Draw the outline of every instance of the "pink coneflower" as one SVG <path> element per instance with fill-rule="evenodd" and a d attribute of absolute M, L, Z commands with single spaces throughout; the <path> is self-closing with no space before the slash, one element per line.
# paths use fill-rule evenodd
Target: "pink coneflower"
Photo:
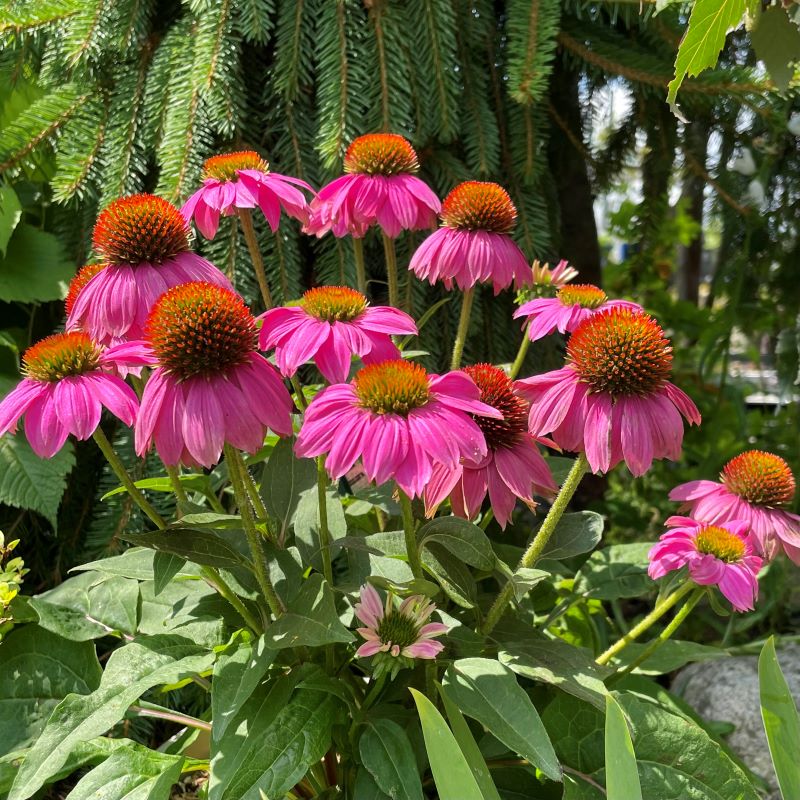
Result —
<path fill-rule="evenodd" d="M 404 230 L 433 229 L 441 204 L 439 199 L 425 183 L 415 175 L 419 168 L 417 156 L 411 144 L 403 137 L 395 134 L 379 133 L 358 137 L 350 145 L 344 157 L 344 167 L 346 174 L 323 187 L 311 203 L 311 216 L 303 231 L 320 237 L 331 230 L 336 237 L 352 236 L 358 238 L 363 237 L 370 226 L 378 225 L 388 237 L 395 238 Z"/>
<path fill-rule="evenodd" d="M 94 276 L 104 269 L 106 265 L 102 263 L 96 263 L 94 264 L 88 264 L 80 268 L 70 282 L 65 300 L 65 311 L 68 317 L 71 313 L 78 295 Z"/>
<path fill-rule="evenodd" d="M 172 288 L 157 301 L 146 323 L 146 340 L 119 345 L 111 351 L 132 365 L 150 365 L 155 367 L 145 387 L 135 429 L 136 451 L 143 456 L 153 443 L 165 464 L 209 467 L 218 462 L 224 443 L 253 454 L 262 446 L 267 428 L 282 436 L 292 435 L 292 400 L 276 370 L 256 351 L 257 333 L 254 319 L 241 298 L 230 290 L 199 281 Z"/>
<path fill-rule="evenodd" d="M 399 351 L 390 338 L 392 334 L 415 334 L 417 329 L 413 319 L 402 311 L 388 306 L 370 307 L 366 298 L 362 293 L 346 287 L 315 287 L 305 293 L 299 305 L 272 309 L 261 315 L 264 323 L 260 333 L 260 348 L 265 351 L 275 346 L 275 361 L 282 374 L 288 377 L 294 375 L 300 365 L 312 358 L 325 379 L 332 383 L 342 383 L 347 380 L 353 355 L 359 356 L 366 365 L 400 357 Z"/>
<path fill-rule="evenodd" d="M 691 424 L 700 424 L 700 412 L 687 395 L 667 380 L 671 375 L 672 349 L 660 326 L 646 313 L 625 308 L 613 308 L 585 319 L 573 333 L 567 345 L 567 365 L 561 369 L 518 381 L 516 390 L 532 403 L 528 428 L 534 436 L 549 435 L 563 450 L 585 452 L 593 472 L 605 472 L 623 460 L 634 475 L 643 475 L 657 458 L 675 460 L 680 456 L 683 434 L 682 414 Z"/>
<path fill-rule="evenodd" d="M 454 469 L 462 457 L 478 462 L 487 455 L 487 447 L 483 434 L 469 414 L 502 418 L 500 412 L 480 401 L 480 390 L 466 373 L 458 371 L 441 375 L 428 375 L 420 365 L 403 360 L 390 360 L 361 368 L 351 383 L 329 386 L 317 395 L 308 408 L 295 448 L 300 457 L 314 457 L 327 452 L 326 467 L 331 477 L 337 479 L 349 471 L 360 456 L 367 479 L 381 484 L 393 478 L 403 492 L 412 497 L 420 495 L 431 477 L 433 466 L 436 461 Z"/>
<path fill-rule="evenodd" d="M 277 230 L 280 220 L 281 209 L 290 216 L 306 224 L 309 216 L 309 204 L 298 186 L 312 193 L 313 189 L 305 182 L 299 179 L 271 172 L 267 161 L 263 159 L 254 151 L 241 151 L 211 157 L 204 162 L 202 176 L 204 185 L 188 199 L 180 210 L 188 222 L 193 219 L 200 233 L 209 240 L 215 238 L 221 214 L 228 216 L 235 214 L 240 209 L 260 208 L 273 232 Z"/>
<path fill-rule="evenodd" d="M 613 308 L 627 308 L 634 311 L 641 311 L 642 307 L 635 303 L 623 300 L 609 300 L 606 294 L 596 286 L 587 284 L 562 286 L 554 298 L 536 298 L 525 303 L 512 315 L 515 319 L 525 317 L 527 322 L 527 335 L 531 341 L 536 341 L 556 331 L 563 333 L 572 333 L 582 321 L 595 314 Z"/>
<path fill-rule="evenodd" d="M 469 181 L 456 186 L 445 199 L 442 208 L 442 227 L 425 239 L 412 257 L 409 267 L 419 278 L 434 283 L 441 280 L 448 290 L 455 284 L 463 291 L 469 290 L 477 283 L 492 283 L 495 295 L 513 283 L 517 289 L 532 282 L 531 269 L 523 253 L 509 235 L 516 222 L 516 209 L 507 192 L 496 183 Z"/>
<path fill-rule="evenodd" d="M 42 340 L 27 350 L 23 357 L 24 380 L 0 402 L 0 435 L 15 431 L 20 417 L 25 416 L 25 432 L 32 449 L 42 458 L 49 458 L 59 451 L 70 433 L 80 440 L 88 439 L 98 427 L 103 405 L 129 427 L 133 424 L 139 407 L 135 392 L 114 373 L 117 365 L 113 355 L 96 344 L 84 332 L 67 332 L 53 335 Z"/>
<path fill-rule="evenodd" d="M 800 565 L 800 517 L 784 508 L 794 497 L 796 486 L 794 477 L 788 465 L 781 457 L 764 451 L 749 450 L 728 461 L 720 475 L 720 482 L 701 480 L 681 484 L 670 492 L 669 499 L 682 502 L 681 511 L 688 511 L 696 518 L 715 524 L 734 519 L 747 521 L 762 555 L 768 559 L 774 558 L 781 545 L 791 560 Z"/>
<path fill-rule="evenodd" d="M 356 657 L 369 657 L 385 654 L 384 659 L 377 662 L 373 676 L 378 677 L 381 671 L 398 669 L 402 666 L 411 666 L 411 659 L 434 659 L 443 649 L 445 645 L 433 638 L 448 632 L 448 626 L 437 622 L 426 622 L 437 606 L 421 595 L 409 596 L 398 607 L 392 594 L 388 594 L 384 606 L 376 589 L 369 584 L 364 584 L 360 591 L 360 602 L 354 606 L 355 613 L 364 626 L 356 631 L 367 641 L 356 650 Z"/>
<path fill-rule="evenodd" d="M 550 268 L 549 263 L 541 264 L 538 260 L 534 260 L 532 267 L 532 276 L 533 284 L 537 286 L 551 286 L 559 289 L 574 279 L 579 274 L 578 270 L 570 267 L 568 261 L 562 259 L 554 268 Z"/>
<path fill-rule="evenodd" d="M 747 535 L 749 522 L 741 520 L 731 520 L 714 526 L 688 517 L 674 516 L 665 521 L 671 530 L 661 536 L 659 542 L 649 552 L 650 565 L 647 572 L 654 580 L 687 565 L 690 579 L 700 586 L 716 585 L 737 611 L 742 612 L 752 610 L 758 593 L 757 576 L 763 560 L 756 554 Z"/>
<path fill-rule="evenodd" d="M 154 303 L 168 288 L 191 281 L 205 281 L 231 289 L 228 279 L 212 264 L 189 250 L 188 226 L 178 209 L 164 199 L 151 195 L 144 194 L 127 197 L 113 202 L 99 215 L 93 234 L 93 246 L 105 261 L 105 266 L 85 284 L 74 299 L 67 320 L 67 330 L 83 329 L 99 344 L 113 344 L 142 337 L 147 316 Z"/>
<path fill-rule="evenodd" d="M 434 466 L 432 478 L 425 490 L 426 511 L 428 516 L 433 516 L 439 504 L 449 495 L 453 514 L 469 520 L 477 515 L 488 492 L 493 513 L 503 530 L 511 517 L 517 498 L 533 509 L 535 505 L 533 494 L 550 497 L 557 488 L 546 462 L 537 449 L 534 437 L 527 431 L 528 403 L 513 392 L 513 381 L 500 369 L 490 364 L 480 364 L 463 368 L 480 390 L 480 399 L 504 415 L 502 419 L 477 416 L 473 417 L 483 433 L 488 447 L 487 455 L 478 462 L 463 461 L 451 469 L 439 464 Z"/>

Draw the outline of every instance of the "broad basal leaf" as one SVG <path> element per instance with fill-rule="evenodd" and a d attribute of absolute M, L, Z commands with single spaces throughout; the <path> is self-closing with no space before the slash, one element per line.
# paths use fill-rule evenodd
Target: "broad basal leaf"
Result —
<path fill-rule="evenodd" d="M 317 478 L 317 468 L 313 459 L 298 459 L 294 454 L 294 439 L 281 439 L 274 447 L 270 456 L 264 463 L 261 482 L 261 494 L 269 515 L 279 523 L 278 534 L 281 538 L 285 536 L 303 492 L 315 486 Z"/>
<path fill-rule="evenodd" d="M 398 724 L 387 719 L 375 719 L 367 722 L 359 741 L 359 752 L 362 762 L 381 790 L 395 800 L 423 800 L 422 785 L 411 744 L 406 733 Z"/>
<path fill-rule="evenodd" d="M 644 595 L 654 590 L 654 584 L 647 574 L 648 562 L 648 553 L 653 543 L 633 543 L 627 544 L 613 545 L 594 552 L 581 568 L 576 577 L 573 592 L 590 598 L 606 600 Z"/>
<path fill-rule="evenodd" d="M 17 226 L 8 243 L 5 255 L 0 261 L 0 301 L 32 302 L 58 300 L 65 296 L 69 282 L 75 273 L 75 265 L 69 259 L 59 239 L 54 235 L 23 222 Z"/>
<path fill-rule="evenodd" d="M 611 695 L 607 695 L 605 730 L 605 765 L 607 794 L 608 800 L 642 800 L 635 753 L 625 717 L 618 704 Z"/>
<path fill-rule="evenodd" d="M 131 643 L 114 651 L 108 661 L 99 687 L 89 695 L 69 695 L 55 709 L 44 730 L 29 752 L 22 765 L 9 795 L 9 800 L 25 800 L 31 796 L 59 771 L 75 747 L 80 743 L 104 733 L 121 719 L 130 705 L 151 688 L 159 685 L 176 683 L 190 675 L 210 669 L 215 656 L 181 636 L 155 636 Z"/>
<path fill-rule="evenodd" d="M 102 672 L 92 643 L 71 641 L 56 635 L 36 625 L 26 625 L 16 628 L 6 636 L 0 648 L 0 756 L 29 746 L 43 730 L 52 711 L 67 694 L 88 694 L 98 687 Z"/>

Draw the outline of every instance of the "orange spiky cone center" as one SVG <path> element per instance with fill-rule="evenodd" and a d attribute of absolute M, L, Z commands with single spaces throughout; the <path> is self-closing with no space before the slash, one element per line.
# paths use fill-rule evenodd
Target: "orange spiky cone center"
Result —
<path fill-rule="evenodd" d="M 672 362 L 672 349 L 669 341 L 656 321 L 645 313 L 622 308 L 614 308 L 596 314 L 583 321 L 572 334 L 567 345 L 567 357 L 583 381 L 589 385 L 591 391 L 608 393 L 614 396 L 648 396 L 658 391 L 670 377 Z"/>
<path fill-rule="evenodd" d="M 23 371 L 26 376 L 35 380 L 47 382 L 55 382 L 68 377 L 80 375 L 97 369 L 99 364 L 100 350 L 91 338 L 83 332 L 74 331 L 51 335 L 32 346 L 23 354 Z"/>
<path fill-rule="evenodd" d="M 795 479 L 786 461 L 780 457 L 768 452 L 756 450 L 749 450 L 730 460 L 724 467 L 720 477 L 729 490 L 752 504 L 763 506 L 779 506 L 790 502 L 794 497 L 796 486 Z"/>
<path fill-rule="evenodd" d="M 327 286 L 314 288 L 304 293 L 300 304 L 305 311 L 320 320 L 328 322 L 342 321 L 347 322 L 354 320 L 362 314 L 366 308 L 368 303 L 367 298 L 361 293 L 351 288 L 339 286 Z"/>
<path fill-rule="evenodd" d="M 99 263 L 95 264 L 89 264 L 82 267 L 71 280 L 68 289 L 67 295 L 65 299 L 65 307 L 67 315 L 70 314 L 79 294 L 92 278 L 105 268 L 106 264 Z"/>
<path fill-rule="evenodd" d="M 365 366 L 356 374 L 353 383 L 360 407 L 369 409 L 378 414 L 386 414 L 393 413 L 405 416 L 413 409 L 424 406 L 428 402 L 430 395 L 428 376 L 422 365 L 398 359 Z"/>
<path fill-rule="evenodd" d="M 484 434 L 488 447 L 493 450 L 513 447 L 527 431 L 529 404 L 513 391 L 513 381 L 499 368 L 490 364 L 482 363 L 465 367 L 463 371 L 471 377 L 481 392 L 480 400 L 504 414 L 502 420 L 473 415 L 474 420 Z"/>
<path fill-rule="evenodd" d="M 587 284 L 579 285 L 568 285 L 559 289 L 556 296 L 564 306 L 570 306 L 577 305 L 583 308 L 594 309 L 599 307 L 609 299 L 604 291 L 593 285 Z"/>
<path fill-rule="evenodd" d="M 238 170 L 255 170 L 265 173 L 269 173 L 269 163 L 254 151 L 247 150 L 213 156 L 204 162 L 202 172 L 202 179 L 214 179 L 222 181 L 234 181 L 238 179 Z"/>
<path fill-rule="evenodd" d="M 181 380 L 200 375 L 208 377 L 224 373 L 247 362 L 257 343 L 255 320 L 242 299 L 232 291 L 206 282 L 194 282 L 174 287 L 161 296 L 151 311 L 146 324 L 146 336 L 163 368 Z"/>
<path fill-rule="evenodd" d="M 344 161 L 345 172 L 387 176 L 417 172 L 419 166 L 415 150 L 405 138 L 396 134 L 379 133 L 361 136 L 352 141 L 345 154 Z"/>
<path fill-rule="evenodd" d="M 708 525 L 698 531 L 695 539 L 698 552 L 712 555 L 727 563 L 734 563 L 740 561 L 745 554 L 745 543 L 740 537 L 723 527 Z"/>
<path fill-rule="evenodd" d="M 142 263 L 159 264 L 189 249 L 189 225 L 176 207 L 162 198 L 153 195 L 141 194 L 119 199 L 111 203 L 98 217 L 93 234 L 93 246 L 109 264 L 127 264 L 134 265 Z"/>
<path fill-rule="evenodd" d="M 468 181 L 458 185 L 448 194 L 443 203 L 441 217 L 446 226 L 454 229 L 481 230 L 499 233 L 509 233 L 514 227 L 517 215 L 516 209 L 507 192 L 498 184 L 490 182 Z"/>

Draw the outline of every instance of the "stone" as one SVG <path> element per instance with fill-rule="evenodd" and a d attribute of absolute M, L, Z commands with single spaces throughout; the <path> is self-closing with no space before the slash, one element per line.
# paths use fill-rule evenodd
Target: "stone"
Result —
<path fill-rule="evenodd" d="M 781 800 L 764 730 L 760 709 L 757 656 L 736 656 L 730 658 L 690 665 L 681 671 L 673 681 L 672 691 L 683 698 L 705 720 L 711 722 L 727 722 L 735 725 L 735 730 L 725 737 L 730 747 L 753 772 L 764 779 L 772 791 L 768 800 Z M 778 659 L 796 703 L 800 704 L 800 644 L 787 644 L 778 650 Z"/>

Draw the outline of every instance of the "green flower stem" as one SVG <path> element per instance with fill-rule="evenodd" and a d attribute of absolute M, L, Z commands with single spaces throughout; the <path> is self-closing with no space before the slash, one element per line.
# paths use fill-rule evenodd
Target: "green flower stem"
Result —
<path fill-rule="evenodd" d="M 302 386 L 299 381 L 296 374 L 290 378 L 290 381 L 294 390 L 299 405 L 304 411 L 308 406 L 308 402 L 305 397 Z"/>
<path fill-rule="evenodd" d="M 422 564 L 416 538 L 416 527 L 410 498 L 398 486 L 398 492 L 402 513 L 405 542 L 409 564 L 415 579 L 421 579 L 423 576 Z"/>
<path fill-rule="evenodd" d="M 607 663 L 628 645 L 634 641 L 646 631 L 670 609 L 695 588 L 695 584 L 688 581 L 669 595 L 635 626 L 612 645 L 596 659 L 596 663 L 602 665 Z"/>
<path fill-rule="evenodd" d="M 452 354 L 451 366 L 451 370 L 457 370 L 460 368 L 465 342 L 469 331 L 470 319 L 474 296 L 474 287 L 463 292 L 462 299 L 462 304 L 457 332 Z"/>
<path fill-rule="evenodd" d="M 362 715 L 371 707 L 379 695 L 383 688 L 387 678 L 387 673 L 383 672 L 378 678 L 378 679 L 371 682 L 370 688 L 360 708 L 360 711 Z"/>
<path fill-rule="evenodd" d="M 641 653 L 627 666 L 612 676 L 611 681 L 615 682 L 631 672 L 651 657 L 658 648 L 671 637 L 689 615 L 706 591 L 705 587 L 696 586 L 694 591 L 675 615 L 671 622 L 667 625 L 657 637 L 651 641 Z M 687 585 L 693 585 L 687 581 Z"/>
<path fill-rule="evenodd" d="M 528 333 L 528 326 L 526 325 L 523 329 L 523 337 L 516 357 L 510 369 L 509 376 L 512 380 L 516 379 L 522 367 L 531 342 Z"/>
<path fill-rule="evenodd" d="M 253 224 L 251 211 L 248 209 L 239 209 L 239 218 L 251 258 L 263 301 L 266 309 L 272 308 L 273 303 L 266 275 L 263 259 L 261 254 Z"/>
<path fill-rule="evenodd" d="M 389 300 L 389 304 L 396 308 L 400 308 L 400 296 L 398 278 L 397 259 L 394 240 L 383 232 L 382 237 L 384 249 L 388 282 Z"/>
<path fill-rule="evenodd" d="M 255 524 L 245 483 L 245 477 L 246 467 L 239 452 L 226 443 L 224 449 L 235 497 L 242 519 L 243 525 L 253 559 L 256 577 L 263 594 L 273 615 L 277 618 L 285 609 L 272 584 L 260 536 Z"/>
<path fill-rule="evenodd" d="M 367 283 L 364 256 L 363 238 L 352 237 L 354 256 L 356 271 L 356 286 L 357 290 L 366 296 L 367 290 Z"/>
<path fill-rule="evenodd" d="M 325 468 L 325 456 L 320 456 L 316 458 L 317 466 L 318 503 L 319 513 L 319 539 L 320 551 L 323 567 L 323 575 L 332 591 L 334 586 L 331 553 L 331 543 L 328 523 L 327 504 L 327 496 L 328 478 Z M 330 673 L 335 669 L 333 645 L 326 645 L 325 650 L 326 665 Z"/>
<path fill-rule="evenodd" d="M 242 460 L 242 474 L 247 492 L 256 513 L 258 520 L 266 520 L 268 516 L 267 510 L 257 485 L 247 465 Z"/>
<path fill-rule="evenodd" d="M 234 592 L 223 578 L 217 569 L 209 566 L 204 566 L 200 568 L 200 573 L 211 586 L 226 600 L 231 604 L 240 615 L 252 632 L 258 635 L 263 633 L 263 626 L 248 609 L 239 596 Z"/>
<path fill-rule="evenodd" d="M 136 504 L 159 529 L 165 529 L 167 524 L 138 488 L 101 428 L 98 426 L 93 435 L 95 441 L 120 481 Z"/>
<path fill-rule="evenodd" d="M 539 559 L 583 477 L 590 468 L 585 454 L 581 452 L 573 465 L 542 525 L 520 561 L 518 568 L 532 568 Z M 493 629 L 502 616 L 514 595 L 513 582 L 511 578 L 506 584 L 492 606 L 480 630 L 483 635 L 488 635 Z"/>
<path fill-rule="evenodd" d="M 188 496 L 180 481 L 180 472 L 178 467 L 173 466 L 169 466 L 165 464 L 165 468 L 168 475 L 174 491 L 179 503 L 188 503 Z"/>

